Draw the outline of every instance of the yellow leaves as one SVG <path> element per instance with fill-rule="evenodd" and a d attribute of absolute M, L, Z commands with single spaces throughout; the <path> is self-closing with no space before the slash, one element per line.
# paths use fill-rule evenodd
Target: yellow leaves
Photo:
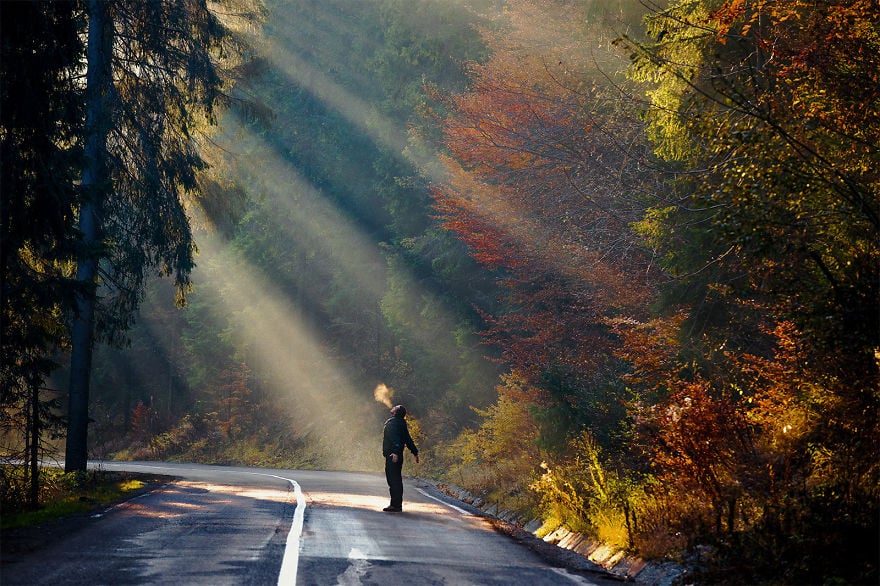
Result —
<path fill-rule="evenodd" d="M 526 488 L 543 458 L 537 446 L 538 427 L 533 420 L 529 409 L 534 398 L 529 396 L 536 391 L 528 388 L 515 372 L 502 377 L 503 384 L 498 387 L 498 401 L 485 409 L 473 409 L 484 419 L 478 428 L 463 431 L 449 446 L 447 458 L 455 464 L 460 481 L 470 489 L 485 493 L 489 498 L 504 499 L 510 505 L 512 500 L 528 498 Z"/>
<path fill-rule="evenodd" d="M 458 441 L 465 452 L 473 455 L 476 461 L 488 463 L 498 459 L 511 461 L 532 460 L 532 467 L 538 460 L 538 452 L 535 446 L 538 430 L 529 410 L 530 403 L 526 398 L 524 391 L 518 378 L 512 375 L 504 376 L 505 385 L 499 387 L 499 394 L 497 402 L 485 409 L 473 409 L 484 420 L 477 430 L 463 433 Z"/>
<path fill-rule="evenodd" d="M 646 211 L 643 219 L 633 224 L 633 228 L 637 233 L 646 238 L 650 246 L 654 246 L 659 243 L 659 239 L 665 236 L 668 229 L 667 222 L 679 209 L 675 206 L 652 207 Z"/>
<path fill-rule="evenodd" d="M 545 523 L 541 531 L 547 533 L 562 525 L 570 529 L 594 536 L 607 546 L 623 549 L 632 543 L 626 518 L 627 514 L 642 493 L 641 489 L 616 470 L 605 464 L 599 445 L 588 431 L 584 431 L 571 441 L 568 452 L 570 457 L 553 465 L 543 462 L 541 466 L 543 473 L 529 488 L 540 496 L 542 513 Z"/>

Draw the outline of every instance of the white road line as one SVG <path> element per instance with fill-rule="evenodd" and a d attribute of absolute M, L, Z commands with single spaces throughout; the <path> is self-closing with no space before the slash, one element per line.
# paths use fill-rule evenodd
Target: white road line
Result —
<path fill-rule="evenodd" d="M 464 515 L 470 516 L 472 514 L 467 511 L 440 499 L 428 493 L 420 488 L 416 488 L 416 490 L 425 496 L 442 504 Z"/>
<path fill-rule="evenodd" d="M 121 502 L 114 505 L 102 511 L 102 512 L 91 515 L 91 518 L 100 518 L 109 512 L 127 505 L 135 500 L 140 499 L 146 497 L 150 495 L 149 491 L 148 493 L 143 493 Z M 168 486 L 168 484 L 164 484 L 161 488 Z"/>
<path fill-rule="evenodd" d="M 565 578 L 569 581 L 582 586 L 596 586 L 596 584 L 580 576 L 574 575 L 563 569 L 557 568 L 550 568 L 550 570 Z M 472 514 L 456 506 L 442 500 L 428 493 L 422 489 L 417 487 L 416 490 L 425 496 L 442 504 L 464 515 L 472 516 Z"/>
<path fill-rule="evenodd" d="M 553 572 L 567 579 L 575 584 L 582 586 L 598 586 L 594 583 L 580 576 L 574 575 L 563 569 L 557 568 L 550 568 Z"/>
<path fill-rule="evenodd" d="M 293 488 L 296 501 L 296 507 L 291 527 L 288 534 L 281 568 L 278 579 L 278 586 L 294 586 L 296 583 L 300 542 L 303 527 L 306 502 L 300 486 L 295 480 L 277 475 L 261 473 L 249 472 L 249 474 L 276 478 L 289 482 Z"/>
<path fill-rule="evenodd" d="M 299 484 L 293 479 L 273 474 L 246 472 L 248 474 L 275 478 L 289 482 L 294 491 L 296 506 L 293 521 L 287 537 L 283 559 L 278 581 L 279 586 L 294 586 L 296 583 L 301 534 L 302 534 L 306 501 Z M 152 469 L 168 470 L 168 467 L 159 465 L 132 465 L 124 463 L 119 464 L 128 468 L 138 467 Z M 178 470 L 186 470 L 196 472 L 202 471 L 197 468 L 185 468 L 177 467 Z M 114 463 L 100 461 L 97 465 L 110 464 L 110 468 Z"/>

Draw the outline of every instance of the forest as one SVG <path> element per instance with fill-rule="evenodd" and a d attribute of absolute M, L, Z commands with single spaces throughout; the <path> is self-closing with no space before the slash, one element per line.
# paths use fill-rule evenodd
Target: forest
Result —
<path fill-rule="evenodd" d="M 0 3 L 0 79 L 2 334 L 0 345 L 0 494 L 4 510 L 39 506 L 39 460 L 62 459 L 73 474 L 89 459 L 171 460 L 273 467 L 381 471 L 381 428 L 391 405 L 405 403 L 424 463 L 407 471 L 462 487 L 499 507 L 542 522 L 541 535 L 562 526 L 646 559 L 688 560 L 702 583 L 877 584 L 880 540 L 880 9 L 874 0 L 251 0 L 129 2 L 85 1 Z"/>

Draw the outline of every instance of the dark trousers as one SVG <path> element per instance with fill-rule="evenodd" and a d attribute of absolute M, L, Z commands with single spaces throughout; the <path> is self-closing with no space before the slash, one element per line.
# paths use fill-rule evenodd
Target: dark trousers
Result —
<path fill-rule="evenodd" d="M 385 458 L 385 469 L 386 479 L 389 487 L 390 495 L 390 507 L 402 508 L 403 488 L 402 473 L 403 459 L 402 455 L 398 457 L 398 462 L 394 464 L 390 455 Z"/>

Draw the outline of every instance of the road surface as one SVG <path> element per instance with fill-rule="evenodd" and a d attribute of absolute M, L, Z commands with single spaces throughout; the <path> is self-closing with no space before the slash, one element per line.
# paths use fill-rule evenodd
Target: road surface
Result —
<path fill-rule="evenodd" d="M 181 464 L 99 463 L 102 468 L 169 475 L 177 479 L 161 488 L 94 515 L 85 526 L 68 535 L 53 536 L 52 542 L 35 552 L 0 565 L 1 584 L 196 584 L 278 584 L 321 585 L 466 584 L 601 585 L 614 584 L 600 575 L 556 566 L 529 548 L 494 529 L 489 520 L 426 485 L 406 480 L 404 513 L 391 514 L 380 511 L 388 502 L 387 484 L 380 475 L 338 472 L 290 471 Z"/>

